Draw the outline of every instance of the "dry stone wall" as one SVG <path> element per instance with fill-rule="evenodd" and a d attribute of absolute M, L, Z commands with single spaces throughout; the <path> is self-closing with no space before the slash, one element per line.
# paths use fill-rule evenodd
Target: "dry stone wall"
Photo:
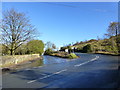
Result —
<path fill-rule="evenodd" d="M 38 58 L 40 58 L 42 57 L 38 55 L 40 54 L 35 54 L 31 55 L 21 55 L 7 56 L 1 56 L 1 58 L 0 62 L 1 62 L 0 66 L 3 67 L 9 67 L 13 65 L 19 64 L 19 63 L 31 60 L 34 60 Z"/>

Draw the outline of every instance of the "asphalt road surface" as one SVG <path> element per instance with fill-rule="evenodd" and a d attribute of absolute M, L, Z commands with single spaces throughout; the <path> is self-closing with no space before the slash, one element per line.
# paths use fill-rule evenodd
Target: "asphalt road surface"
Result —
<path fill-rule="evenodd" d="M 41 66 L 31 68 L 23 69 L 13 72 L 7 73 L 2 75 L 2 87 L 5 88 L 117 88 L 119 87 L 119 83 L 118 78 L 119 80 L 118 73 L 118 67 L 119 63 L 118 60 L 120 57 L 118 56 L 103 55 L 97 54 L 88 54 L 78 53 L 76 54 L 80 56 L 80 58 L 71 60 L 69 59 L 63 59 L 50 56 L 44 56 L 45 60 L 49 58 L 49 62 L 53 60 L 51 59 L 55 59 L 57 62 L 57 58 L 58 59 L 62 61 L 58 63 L 53 63 Z"/>

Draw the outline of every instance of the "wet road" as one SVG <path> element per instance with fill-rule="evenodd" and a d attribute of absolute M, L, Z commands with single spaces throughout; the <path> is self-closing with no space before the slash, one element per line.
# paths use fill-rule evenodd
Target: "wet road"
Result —
<path fill-rule="evenodd" d="M 7 73 L 2 75 L 3 88 L 117 88 L 118 86 L 118 56 L 114 56 L 94 54 L 87 54 L 79 53 L 81 54 L 76 54 L 80 56 L 80 58 L 71 60 L 69 59 L 63 59 L 55 57 L 49 56 L 44 56 L 44 60 L 42 62 L 42 66 L 41 64 L 34 67 L 22 69 L 15 72 Z"/>

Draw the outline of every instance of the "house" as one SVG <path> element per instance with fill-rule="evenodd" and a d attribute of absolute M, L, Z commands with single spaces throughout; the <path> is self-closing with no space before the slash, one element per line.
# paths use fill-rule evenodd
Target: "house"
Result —
<path fill-rule="evenodd" d="M 68 52 L 68 49 L 65 49 L 65 52 Z"/>

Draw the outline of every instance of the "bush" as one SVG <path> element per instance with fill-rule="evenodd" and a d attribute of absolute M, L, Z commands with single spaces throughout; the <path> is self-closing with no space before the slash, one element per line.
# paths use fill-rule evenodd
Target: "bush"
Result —
<path fill-rule="evenodd" d="M 53 53 L 52 49 L 48 48 L 45 52 L 44 55 L 49 55 L 53 54 Z"/>
<path fill-rule="evenodd" d="M 88 53 L 92 52 L 92 49 L 91 44 L 86 44 L 88 45 L 84 46 L 82 52 L 84 53 Z"/>
<path fill-rule="evenodd" d="M 82 48 L 80 47 L 76 48 L 78 49 L 74 49 L 75 52 L 82 52 Z"/>

